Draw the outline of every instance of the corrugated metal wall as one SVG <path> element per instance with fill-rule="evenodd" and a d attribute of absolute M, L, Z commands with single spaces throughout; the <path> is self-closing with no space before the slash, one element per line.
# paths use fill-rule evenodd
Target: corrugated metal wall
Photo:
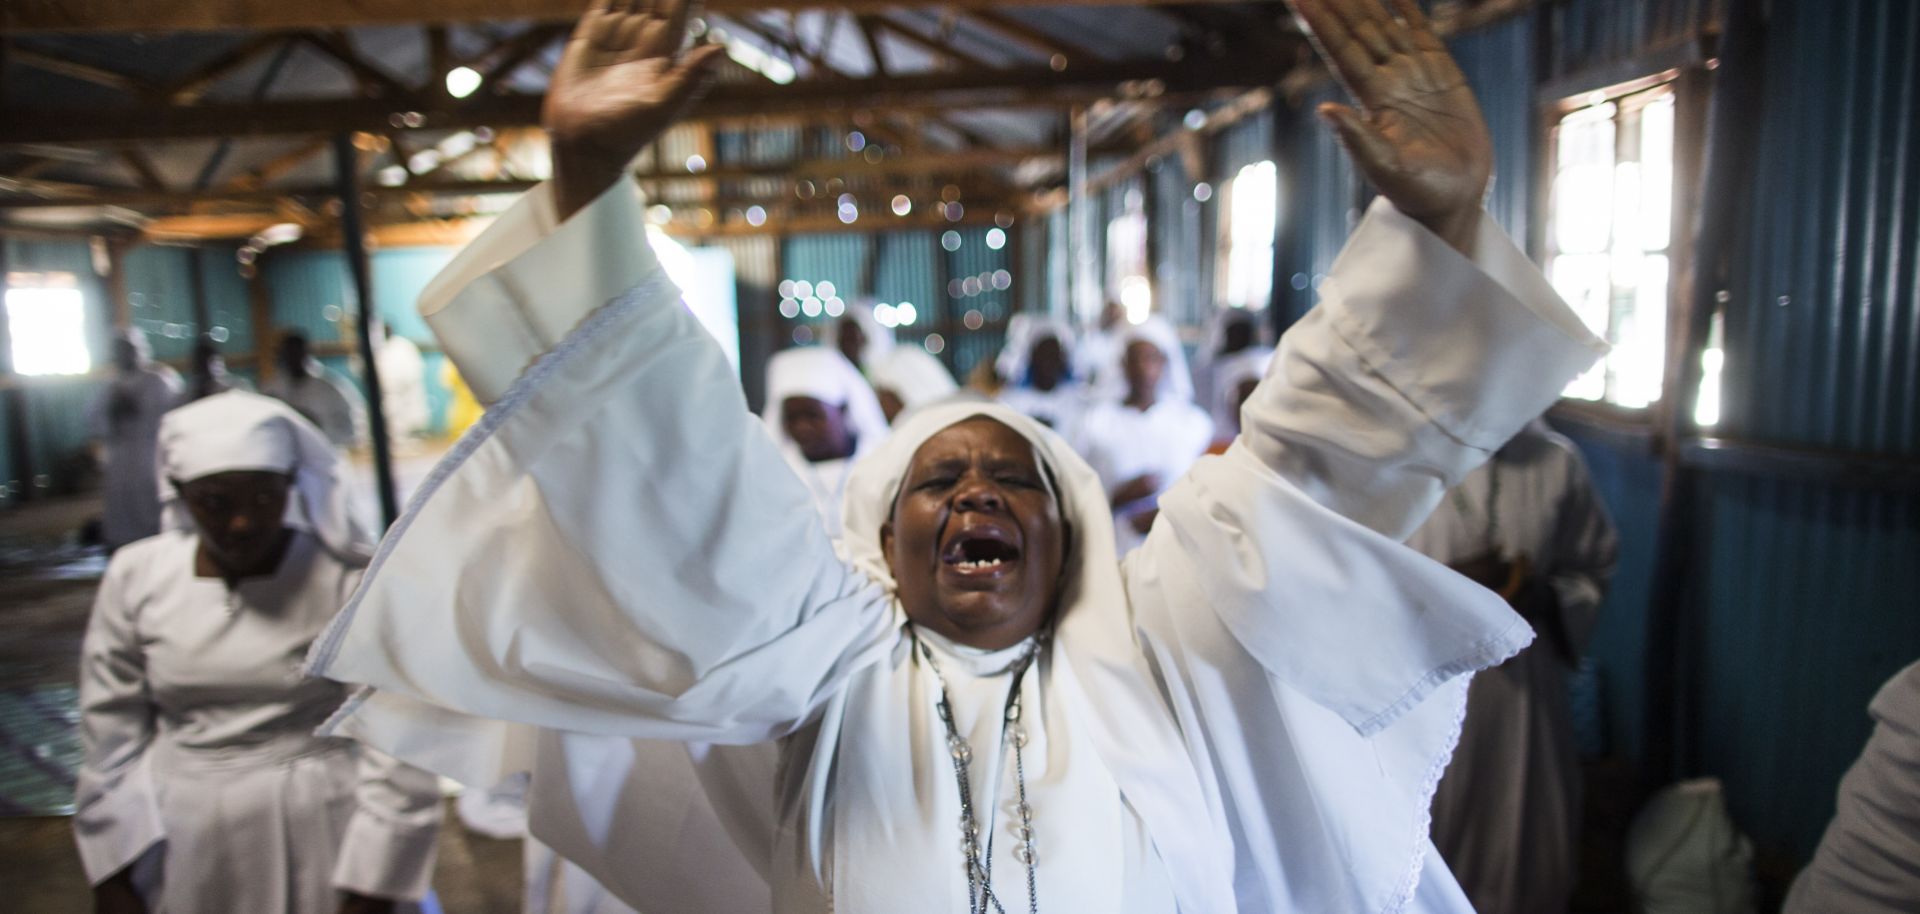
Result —
<path fill-rule="evenodd" d="M 1852 0 L 1834 3 L 1776 3 L 1766 46 L 1766 100 L 1748 220 L 1753 227 L 1727 306 L 1723 431 L 1746 439 L 1920 458 L 1920 305 L 1915 298 L 1920 256 L 1920 151 L 1913 142 L 1920 113 L 1920 6 L 1905 0 Z M 1709 535 L 1709 563 L 1698 580 L 1708 648 L 1700 655 L 1700 731 L 1692 754 L 1700 768 L 1728 779 L 1738 814 L 1760 840 L 1799 854 L 1810 850 L 1832 810 L 1832 787 L 1869 732 L 1864 707 L 1881 682 L 1920 653 L 1920 498 L 1790 480 L 1714 476 L 1705 488 L 1700 526 Z"/>
<path fill-rule="evenodd" d="M 72 471 L 75 457 L 88 440 L 87 408 L 105 378 L 102 374 L 79 377 L 50 377 L 19 381 L 27 436 L 25 465 L 15 465 L 9 424 L 0 424 L 0 460 L 5 460 L 4 492 L 0 505 L 11 503 L 24 496 L 65 491 L 77 481 Z M 32 240 L 9 238 L 0 240 L 6 246 L 5 269 L 20 272 L 61 272 L 74 274 L 88 306 L 88 331 L 91 356 L 96 369 L 109 364 L 111 326 L 104 283 L 94 269 L 92 249 L 85 240 Z M 0 422 L 9 422 L 12 416 L 0 414 Z"/>

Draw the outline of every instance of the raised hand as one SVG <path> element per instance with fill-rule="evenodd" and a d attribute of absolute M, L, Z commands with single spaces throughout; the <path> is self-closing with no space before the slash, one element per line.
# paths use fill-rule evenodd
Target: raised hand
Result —
<path fill-rule="evenodd" d="M 724 51 L 717 45 L 703 46 L 678 54 L 685 32 L 689 0 L 596 0 L 575 29 L 552 76 L 541 116 L 552 140 L 556 207 L 562 220 L 589 203 L 617 179 L 640 150 L 659 136 L 704 90 L 712 65 Z"/>
<path fill-rule="evenodd" d="M 1469 251 L 1493 163 L 1490 138 L 1482 114 L 1463 74 L 1414 0 L 1390 0 L 1397 15 L 1388 13 L 1380 0 L 1288 0 L 1307 25 L 1317 50 L 1360 107 L 1324 102 L 1317 113 L 1330 123 L 1368 181 L 1402 212 L 1428 226 L 1457 249 Z"/>

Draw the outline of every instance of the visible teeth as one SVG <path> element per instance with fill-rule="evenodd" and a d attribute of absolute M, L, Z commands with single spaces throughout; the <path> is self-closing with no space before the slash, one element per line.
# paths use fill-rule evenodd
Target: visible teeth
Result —
<path fill-rule="evenodd" d="M 962 561 L 957 563 L 957 567 L 969 570 L 975 570 L 996 567 L 1002 564 L 1002 560 L 997 558 L 990 559 L 967 561 Z"/>

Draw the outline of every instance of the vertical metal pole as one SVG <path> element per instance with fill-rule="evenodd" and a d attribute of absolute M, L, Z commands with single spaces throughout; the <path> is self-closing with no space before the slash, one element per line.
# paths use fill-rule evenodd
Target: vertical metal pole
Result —
<path fill-rule="evenodd" d="M 14 482 L 19 483 L 16 495 L 22 501 L 31 499 L 35 493 L 33 485 L 32 449 L 30 444 L 28 415 L 29 403 L 25 388 L 13 370 L 9 317 L 4 307 L 5 294 L 10 287 L 7 281 L 9 244 L 5 237 L 0 235 L 0 396 L 4 397 L 6 420 L 5 430 L 13 480 L 0 479 L 0 488 Z M 8 497 L 8 493 L 0 490 L 0 503 Z"/>
<path fill-rule="evenodd" d="M 382 392 L 373 345 L 371 323 L 374 312 L 371 291 L 370 266 L 365 240 L 358 172 L 358 156 L 348 133 L 335 134 L 333 145 L 336 170 L 336 191 L 342 203 L 341 220 L 344 253 L 347 258 L 355 293 L 358 353 L 367 393 L 378 492 L 384 525 L 389 526 L 397 519 L 398 506 Z"/>

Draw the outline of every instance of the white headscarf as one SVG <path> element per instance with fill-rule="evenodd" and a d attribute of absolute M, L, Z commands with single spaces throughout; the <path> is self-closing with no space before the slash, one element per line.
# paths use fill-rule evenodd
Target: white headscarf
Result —
<path fill-rule="evenodd" d="M 1192 824 L 1208 801 L 1179 728 L 1135 639 L 1105 491 L 1095 471 L 1055 432 L 1010 408 L 996 403 L 958 402 L 931 406 L 902 421 L 880 448 L 856 464 L 843 503 L 844 531 L 840 546 L 844 559 L 867 573 L 892 594 L 898 589 L 881 546 L 880 527 L 890 519 L 895 499 L 916 451 L 938 432 L 973 417 L 988 417 L 1005 425 L 1030 442 L 1072 537 L 1061 572 L 1066 580 L 1052 624 L 1052 642 L 1076 682 L 1060 699 L 1078 698 L 1066 713 L 1077 715 L 1099 758 L 1111 772 L 1124 797 L 1154 835 L 1181 835 L 1188 840 L 1157 846 L 1184 910 L 1229 910 L 1218 893 L 1231 884 L 1232 849 Z"/>
<path fill-rule="evenodd" d="M 1275 354 L 1272 348 L 1261 345 L 1255 345 L 1219 359 L 1213 365 L 1213 400 L 1212 407 L 1216 439 L 1230 437 L 1229 433 L 1239 429 L 1239 405 L 1237 394 L 1239 386 L 1246 381 L 1257 381 L 1264 378 Z"/>
<path fill-rule="evenodd" d="M 940 361 L 917 346 L 897 346 L 871 366 L 872 387 L 891 391 L 904 403 L 902 415 L 895 417 L 903 421 L 907 413 L 953 395 L 958 389 L 958 385 L 949 371 Z"/>
<path fill-rule="evenodd" d="M 872 388 L 858 370 L 836 349 L 828 346 L 789 349 L 777 353 L 767 362 L 766 379 L 765 418 L 790 460 L 796 458 L 798 447 L 787 434 L 780 415 L 782 401 L 791 397 L 809 397 L 833 406 L 845 406 L 847 427 L 855 436 L 855 455 L 864 454 L 879 444 L 887 434 L 888 426 Z"/>
<path fill-rule="evenodd" d="M 875 314 L 872 303 L 864 300 L 847 303 L 845 315 L 830 320 L 823 328 L 821 338 L 826 347 L 839 351 L 839 340 L 841 324 L 847 320 L 854 320 L 865 334 L 866 345 L 861 354 L 860 369 L 871 372 L 882 358 L 895 348 L 896 340 L 893 330 L 880 323 Z"/>
<path fill-rule="evenodd" d="M 1032 312 L 1014 314 L 1009 322 L 1003 346 L 995 360 L 995 370 L 1003 381 L 1010 386 L 1025 386 L 1032 350 L 1041 340 L 1051 337 L 1060 343 L 1070 373 L 1074 364 L 1074 335 L 1070 324 L 1063 320 Z"/>
<path fill-rule="evenodd" d="M 1107 369 L 1118 383 L 1117 387 L 1124 397 L 1125 383 L 1124 359 L 1127 348 L 1135 341 L 1145 341 L 1160 349 L 1167 359 L 1157 393 L 1158 398 L 1190 402 L 1194 401 L 1194 386 L 1186 357 L 1176 329 L 1162 317 L 1154 316 L 1141 323 L 1124 325 L 1120 331 L 1112 362 Z"/>
<path fill-rule="evenodd" d="M 332 555 L 348 564 L 364 565 L 371 556 L 375 542 L 351 511 L 345 461 L 316 427 L 278 399 L 232 389 L 173 409 L 163 416 L 158 433 L 158 483 L 166 529 L 195 530 L 194 522 L 180 501 L 176 485 L 218 473 L 234 471 L 267 471 L 291 475 L 294 495 L 289 501 L 286 525 L 311 532 Z"/>

